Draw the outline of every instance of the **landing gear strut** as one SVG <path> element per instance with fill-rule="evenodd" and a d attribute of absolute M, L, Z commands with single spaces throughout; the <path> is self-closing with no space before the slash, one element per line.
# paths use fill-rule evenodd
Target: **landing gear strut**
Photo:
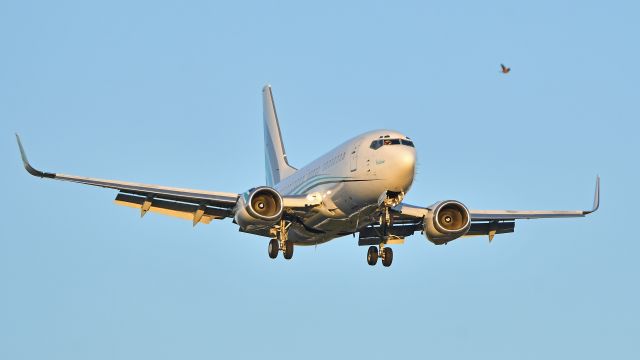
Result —
<path fill-rule="evenodd" d="M 270 231 L 271 235 L 276 236 L 270 240 L 268 247 L 268 253 L 270 258 L 275 259 L 277 256 L 279 251 L 282 251 L 284 258 L 288 260 L 292 258 L 294 249 L 294 243 L 288 240 L 288 229 L 290 225 L 285 220 L 281 219 L 279 225 L 274 226 Z"/>
<path fill-rule="evenodd" d="M 393 258 L 393 253 L 392 249 L 387 247 L 385 248 L 383 243 L 379 243 L 378 247 L 374 246 L 369 246 L 367 253 L 367 263 L 372 266 L 376 265 L 378 258 L 381 258 L 383 266 L 388 267 L 392 264 Z"/>
<path fill-rule="evenodd" d="M 380 213 L 380 218 L 379 220 L 382 236 L 386 238 L 389 234 L 389 229 L 392 225 L 392 219 L 390 214 L 389 207 L 385 206 L 381 214 Z"/>

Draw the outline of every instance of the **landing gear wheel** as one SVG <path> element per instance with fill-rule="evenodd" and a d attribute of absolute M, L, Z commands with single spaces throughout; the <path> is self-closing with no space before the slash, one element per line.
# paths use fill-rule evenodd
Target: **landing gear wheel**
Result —
<path fill-rule="evenodd" d="M 393 253 L 392 249 L 387 247 L 388 248 L 384 248 L 383 251 L 382 262 L 383 266 L 388 267 L 392 264 L 393 258 Z"/>
<path fill-rule="evenodd" d="M 376 265 L 378 258 L 378 251 L 377 247 L 373 246 L 370 246 L 367 252 L 367 263 L 372 266 Z"/>
<path fill-rule="evenodd" d="M 271 239 L 268 245 L 268 254 L 271 259 L 275 259 L 278 255 L 279 249 L 279 244 L 277 240 L 275 239 Z"/>
<path fill-rule="evenodd" d="M 288 260 L 292 258 L 294 249 L 294 244 L 290 241 L 286 241 L 285 244 L 283 254 L 284 258 Z"/>

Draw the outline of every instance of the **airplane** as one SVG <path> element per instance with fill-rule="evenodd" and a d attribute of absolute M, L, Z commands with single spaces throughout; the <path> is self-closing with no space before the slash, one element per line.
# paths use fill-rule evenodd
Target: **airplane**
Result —
<path fill-rule="evenodd" d="M 343 236 L 358 234 L 358 246 L 369 246 L 366 254 L 367 264 L 374 266 L 380 258 L 384 267 L 392 265 L 393 255 L 391 245 L 404 243 L 405 238 L 419 231 L 433 244 L 440 245 L 467 236 L 488 236 L 490 242 L 496 234 L 514 233 L 516 220 L 527 219 L 583 217 L 599 209 L 600 178 L 596 176 L 596 184 L 593 205 L 590 210 L 470 210 L 461 201 L 451 200 L 437 201 L 429 206 L 411 205 L 403 201 L 413 183 L 416 167 L 416 147 L 408 136 L 393 130 L 376 130 L 364 133 L 346 141 L 304 167 L 298 169 L 290 165 L 287 159 L 270 84 L 262 89 L 266 180 L 264 185 L 254 187 L 242 193 L 235 193 L 179 188 L 85 177 L 40 171 L 30 165 L 18 133 L 16 137 L 24 166 L 28 173 L 37 177 L 72 182 L 117 190 L 115 204 L 139 209 L 141 217 L 150 212 L 191 220 L 193 225 L 230 218 L 238 225 L 240 231 L 268 238 L 268 256 L 274 260 L 281 251 L 285 259 L 292 259 L 294 246 L 315 246 Z"/>

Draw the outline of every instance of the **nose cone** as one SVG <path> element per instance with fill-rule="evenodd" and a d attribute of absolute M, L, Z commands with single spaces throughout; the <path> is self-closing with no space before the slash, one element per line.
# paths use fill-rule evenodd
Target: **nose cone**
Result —
<path fill-rule="evenodd" d="M 411 186 L 415 175 L 416 159 L 416 153 L 415 148 L 404 146 L 393 147 L 393 152 L 389 159 L 389 173 L 387 177 L 388 181 L 388 190 L 400 192 L 407 192 Z"/>

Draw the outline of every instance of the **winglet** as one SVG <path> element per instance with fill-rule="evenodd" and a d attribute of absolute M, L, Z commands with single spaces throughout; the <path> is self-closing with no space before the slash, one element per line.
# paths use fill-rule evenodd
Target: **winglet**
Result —
<path fill-rule="evenodd" d="M 594 212 L 598 210 L 599 206 L 600 198 L 600 178 L 601 177 L 597 176 L 596 181 L 596 185 L 595 189 L 594 200 L 592 209 L 588 211 L 584 211 L 584 215 L 586 215 Z"/>
<path fill-rule="evenodd" d="M 25 168 L 31 175 L 39 177 L 54 178 L 57 176 L 53 173 L 49 173 L 40 171 L 32 167 L 29 162 L 20 139 L 19 135 L 17 133 L 15 134 L 21 155 L 22 160 Z"/>

